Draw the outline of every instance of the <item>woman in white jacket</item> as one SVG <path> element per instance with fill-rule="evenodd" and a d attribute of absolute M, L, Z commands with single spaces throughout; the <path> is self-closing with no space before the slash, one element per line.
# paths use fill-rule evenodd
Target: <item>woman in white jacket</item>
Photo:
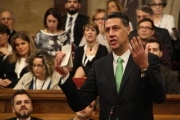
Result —
<path fill-rule="evenodd" d="M 157 27 L 164 28 L 168 30 L 170 35 L 173 40 L 177 40 L 176 39 L 174 36 L 172 29 L 173 28 L 175 27 L 174 17 L 172 15 L 166 14 L 163 13 L 163 9 L 165 8 L 167 4 L 167 0 L 148 0 L 148 5 L 150 6 L 154 13 L 154 19 L 153 21 L 155 26 Z"/>
<path fill-rule="evenodd" d="M 54 66 L 54 60 L 53 56 L 48 53 L 47 51 L 40 49 L 41 50 L 37 50 L 36 53 L 35 53 L 28 57 L 26 61 L 28 65 L 30 72 L 26 73 L 20 80 L 16 86 L 15 85 L 14 89 L 24 89 L 41 90 L 56 89 L 60 89 L 60 87 L 58 85 L 59 81 L 61 76 L 55 71 Z"/>

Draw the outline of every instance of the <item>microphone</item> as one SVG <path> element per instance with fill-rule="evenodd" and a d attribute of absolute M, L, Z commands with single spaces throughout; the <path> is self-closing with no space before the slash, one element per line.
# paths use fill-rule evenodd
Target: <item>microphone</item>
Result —
<path fill-rule="evenodd" d="M 113 114 L 114 106 L 112 106 L 110 112 L 109 119 L 107 120 L 111 120 L 111 115 Z"/>

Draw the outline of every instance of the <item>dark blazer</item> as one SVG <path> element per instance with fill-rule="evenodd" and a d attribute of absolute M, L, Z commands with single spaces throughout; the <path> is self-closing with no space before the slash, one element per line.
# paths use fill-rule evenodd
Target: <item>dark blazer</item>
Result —
<path fill-rule="evenodd" d="M 153 101 L 157 103 L 162 103 L 166 99 L 165 87 L 162 79 L 160 74 L 159 61 L 158 57 L 149 53 L 149 66 L 144 77 L 141 79 L 141 72 L 139 68 L 135 63 L 131 55 L 130 55 L 122 80 L 119 92 L 119 94 L 117 93 L 115 80 L 113 66 L 113 57 L 112 53 L 94 62 L 92 67 L 85 82 L 79 90 L 77 89 L 75 84 L 70 77 L 69 77 L 65 83 L 61 85 L 59 84 L 66 96 L 69 104 L 73 111 L 79 111 L 83 109 L 87 106 L 98 96 L 100 100 L 100 113 L 99 120 L 117 120 L 117 116 L 119 120 L 153 120 L 153 114 L 152 107 Z M 113 112 L 110 119 L 109 118 L 111 109 Z"/>
<path fill-rule="evenodd" d="M 19 79 L 18 80 L 17 76 L 15 72 L 15 68 L 16 62 L 14 63 L 10 63 L 8 59 L 10 57 L 7 57 L 2 63 L 1 65 L 0 63 L 0 78 L 4 79 L 8 78 L 7 79 L 11 80 L 12 83 L 6 87 L 9 88 L 14 88 L 17 83 L 18 83 Z M 20 75 L 21 78 L 27 71 L 28 73 L 28 70 L 26 66 L 22 71 Z"/>
<path fill-rule="evenodd" d="M 14 30 L 13 31 L 10 35 L 8 39 L 8 42 L 11 46 L 11 40 L 12 36 L 17 32 Z"/>
<path fill-rule="evenodd" d="M 108 54 L 107 48 L 104 46 L 99 44 L 99 46 L 97 52 L 95 56 L 92 60 L 93 61 L 88 61 L 86 65 L 87 66 L 84 66 L 82 65 L 82 61 L 84 53 L 84 46 L 78 47 L 76 51 L 75 52 L 75 57 L 73 63 L 73 69 L 74 73 L 76 71 L 78 67 L 83 66 L 83 68 L 86 74 L 87 75 L 89 71 L 92 66 L 93 62 L 103 57 Z"/>
<path fill-rule="evenodd" d="M 77 46 L 79 46 L 79 44 L 83 36 L 83 26 L 89 21 L 89 17 L 88 17 L 84 15 L 78 14 L 76 21 L 75 19 L 74 31 L 73 29 L 74 37 L 74 44 Z M 65 16 L 63 16 L 64 23 L 63 30 L 65 30 L 67 16 L 66 14 Z"/>
<path fill-rule="evenodd" d="M 30 120 L 43 120 L 38 118 L 33 117 L 32 116 Z M 5 119 L 8 120 L 17 120 L 17 117 L 13 117 L 15 118 Z"/>
<path fill-rule="evenodd" d="M 169 52 L 171 59 L 173 58 L 173 51 L 172 40 L 167 29 L 166 29 L 155 27 L 155 35 L 154 33 L 155 37 L 159 38 L 157 39 L 159 40 L 165 45 Z M 131 32 L 129 36 L 130 41 L 131 40 L 133 36 L 134 37 L 138 35 L 137 33 L 137 30 L 135 30 Z"/>

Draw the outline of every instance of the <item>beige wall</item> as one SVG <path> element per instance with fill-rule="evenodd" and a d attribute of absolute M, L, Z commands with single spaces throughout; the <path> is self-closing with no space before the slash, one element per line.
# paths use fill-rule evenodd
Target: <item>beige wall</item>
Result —
<path fill-rule="evenodd" d="M 19 31 L 22 30 L 28 31 L 33 36 L 35 35 L 37 31 L 44 28 L 43 25 L 43 18 L 45 13 L 47 9 L 54 6 L 54 1 L 52 0 L 0 0 L 0 11 L 8 9 L 9 10 L 13 11 L 15 14 L 16 22 L 15 26 L 15 30 Z"/>
<path fill-rule="evenodd" d="M 44 28 L 43 25 L 43 18 L 45 13 L 47 9 L 54 6 L 54 0 L 0 0 L 0 11 L 7 9 L 12 11 L 15 13 L 16 19 L 15 30 L 19 31 L 20 30 L 25 30 L 29 32 L 33 36 L 35 35 L 37 31 Z M 179 16 L 180 4 L 180 0 L 168 0 L 168 5 L 164 10 L 165 13 L 172 14 L 175 18 L 175 22 L 177 28 L 178 25 Z M 88 2 L 87 1 L 88 7 L 87 5 L 88 10 L 87 15 L 90 16 L 92 15 L 95 9 L 100 8 L 106 8 L 106 4 L 108 0 L 87 0 Z M 140 5 L 141 4 L 141 0 L 139 0 Z"/>

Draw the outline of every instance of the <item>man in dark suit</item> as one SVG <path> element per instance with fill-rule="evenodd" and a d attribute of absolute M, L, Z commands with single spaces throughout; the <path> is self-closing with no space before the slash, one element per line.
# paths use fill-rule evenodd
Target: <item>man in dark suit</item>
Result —
<path fill-rule="evenodd" d="M 80 0 L 66 0 L 66 2 L 65 7 L 67 11 L 67 15 L 63 16 L 64 21 L 65 23 L 63 27 L 63 29 L 69 32 L 71 36 L 71 42 L 72 42 L 77 46 L 79 46 L 79 44 L 83 36 L 83 27 L 88 21 L 89 19 L 90 18 L 84 15 L 78 14 L 78 10 L 82 7 L 81 6 Z M 71 20 L 71 25 L 69 25 L 69 24 Z"/>
<path fill-rule="evenodd" d="M 33 110 L 32 104 L 32 100 L 31 97 L 25 90 L 21 89 L 21 90 L 16 91 L 12 97 L 11 104 L 12 105 L 12 109 L 13 113 L 15 113 L 17 117 L 11 118 L 6 120 L 42 120 L 34 117 L 31 117 L 30 115 Z"/>
<path fill-rule="evenodd" d="M 168 30 L 161 28 L 155 27 L 155 31 L 154 35 L 157 36 L 160 41 L 165 45 L 169 52 L 171 59 L 173 59 L 173 51 L 172 40 L 169 34 Z M 143 5 L 139 7 L 136 11 L 137 22 L 138 22 L 142 19 L 144 18 L 148 18 L 152 20 L 153 20 L 154 14 L 152 10 L 149 6 L 145 5 Z M 137 32 L 137 30 L 135 30 L 131 32 L 129 36 L 130 41 L 132 38 L 133 37 L 138 35 Z"/>
<path fill-rule="evenodd" d="M 14 29 L 15 20 L 15 16 L 13 12 L 8 10 L 5 10 L 1 12 L 0 15 L 0 22 L 8 26 L 9 29 L 11 34 L 10 35 L 8 41 L 10 45 L 11 43 L 11 37 L 12 37 L 15 32 L 16 34 L 16 31 Z"/>
<path fill-rule="evenodd" d="M 169 69 L 163 65 L 162 65 L 160 61 L 160 69 L 162 77 L 162 78 L 164 81 L 166 89 L 166 93 L 169 94 L 179 94 L 179 86 L 178 75 L 173 71 Z M 160 41 L 151 39 L 152 40 L 150 40 L 146 42 L 146 46 L 151 46 L 148 49 L 149 52 L 156 55 L 160 58 L 163 54 L 162 47 Z"/>
<path fill-rule="evenodd" d="M 154 24 L 152 20 L 148 18 L 143 18 L 145 19 L 141 19 L 138 24 L 138 28 L 137 32 L 139 37 L 141 38 L 143 45 L 145 45 L 145 43 L 149 40 L 153 38 L 153 39 L 157 39 L 157 38 L 154 34 L 154 30 L 155 32 L 154 28 L 155 28 Z M 163 41 L 161 41 L 163 53 L 165 53 L 161 56 L 160 60 L 162 64 L 170 69 L 171 69 L 171 61 L 168 49 L 166 47 L 162 42 Z"/>
<path fill-rule="evenodd" d="M 115 13 L 111 13 L 105 17 L 105 25 L 106 37 L 108 42 L 113 52 L 95 62 L 94 63 L 89 73 L 85 82 L 79 90 L 77 89 L 75 84 L 69 76 L 68 68 L 64 67 L 60 67 L 61 60 L 66 54 L 60 51 L 56 53 L 55 63 L 56 71 L 62 75 L 62 79 L 61 79 L 59 84 L 66 96 L 69 104 L 71 108 L 75 111 L 81 110 L 91 103 L 99 95 L 100 103 L 100 113 L 99 120 L 153 120 L 153 101 L 157 103 L 162 103 L 166 97 L 164 84 L 160 74 L 159 65 L 159 58 L 152 54 L 148 54 L 148 50 L 144 50 L 140 37 L 131 39 L 131 44 L 130 46 L 128 36 L 130 33 L 129 20 L 127 16 L 122 13 L 119 12 Z"/>

